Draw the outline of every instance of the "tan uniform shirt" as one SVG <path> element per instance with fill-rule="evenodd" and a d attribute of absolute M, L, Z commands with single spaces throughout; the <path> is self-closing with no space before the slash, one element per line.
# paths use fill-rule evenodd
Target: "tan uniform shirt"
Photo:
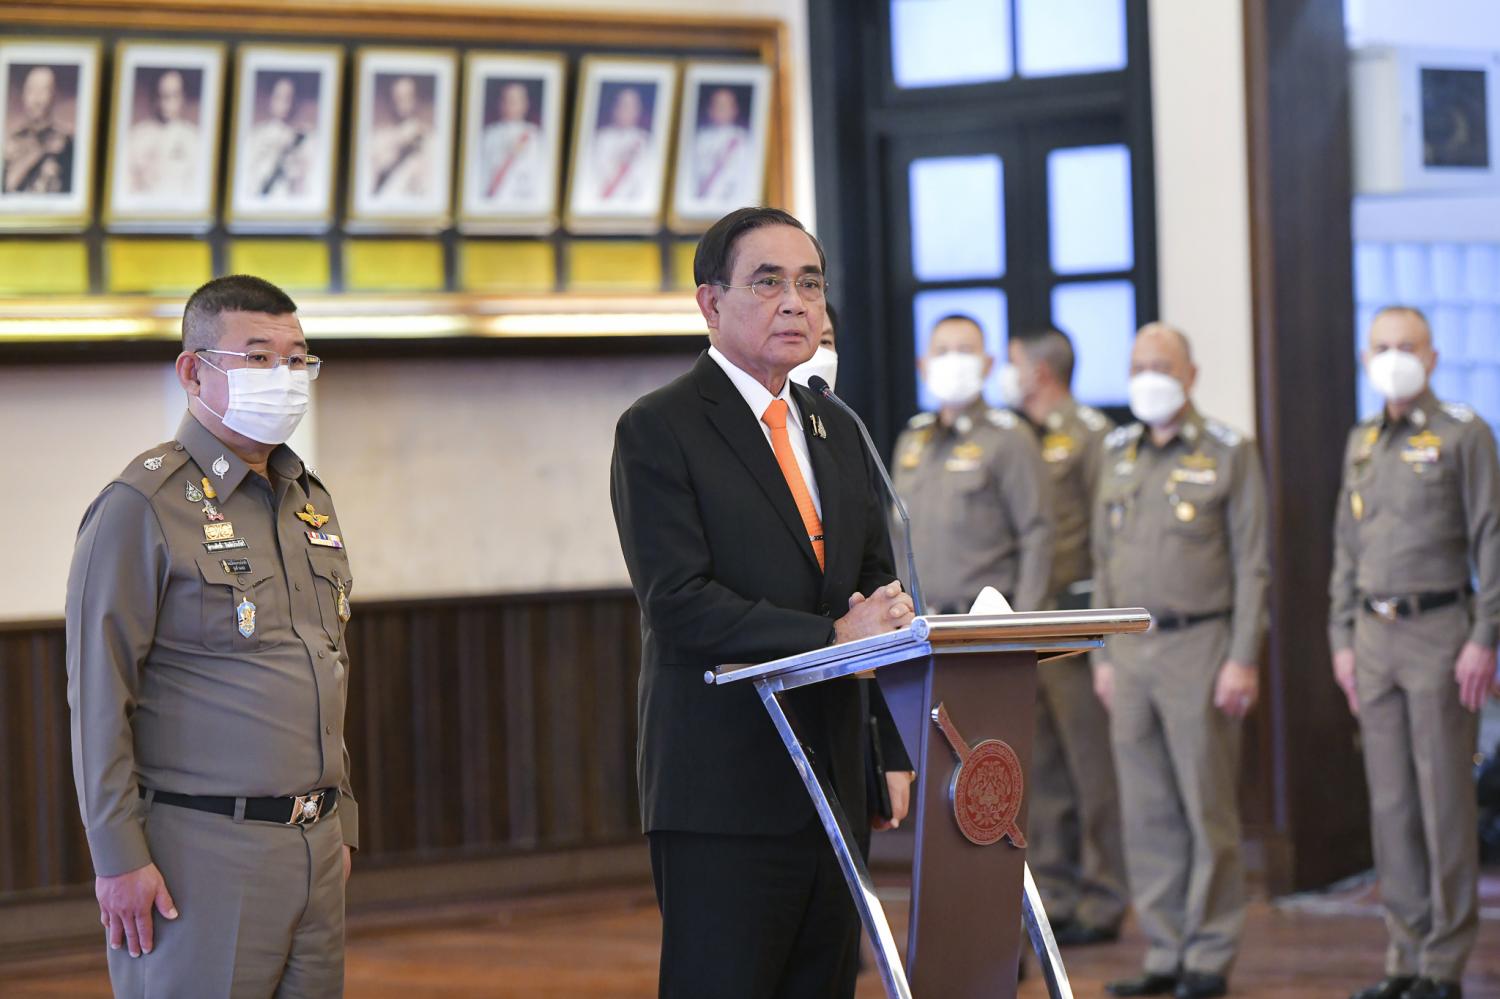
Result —
<path fill-rule="evenodd" d="M 1055 529 L 1054 549 L 1049 593 L 1060 595 L 1073 584 L 1090 579 L 1092 572 L 1090 537 L 1094 499 L 1102 471 L 1104 439 L 1113 428 L 1112 422 L 1100 412 L 1069 397 L 1047 416 L 1042 426 L 1031 426 L 1040 439 L 1041 455 L 1050 475 L 1052 487 L 1052 512 Z"/>
<path fill-rule="evenodd" d="M 1092 534 L 1095 574 L 1094 607 L 1143 606 L 1154 613 L 1190 615 L 1231 611 L 1230 660 L 1242 663 L 1257 663 L 1266 629 L 1268 565 L 1264 477 L 1254 445 L 1233 430 L 1190 409 L 1178 434 L 1162 448 L 1155 445 L 1140 423 L 1121 428 L 1108 435 Z"/>
<path fill-rule="evenodd" d="M 1440 402 L 1427 390 L 1402 420 L 1392 424 L 1384 410 L 1353 428 L 1346 447 L 1342 488 L 1335 520 L 1335 559 L 1331 578 L 1329 638 L 1333 650 L 1352 648 L 1354 623 L 1363 596 L 1379 598 L 1458 590 L 1479 581 L 1470 640 L 1492 648 L 1500 637 L 1500 462 L 1491 430 L 1468 406 Z"/>
<path fill-rule="evenodd" d="M 939 609 L 957 608 L 966 611 L 984 586 L 994 586 L 1023 611 L 1042 608 L 1047 598 L 1053 545 L 1049 479 L 1032 433 L 1010 412 L 991 409 L 981 400 L 959 416 L 952 427 L 943 427 L 934 414 L 918 414 L 897 441 L 894 483 L 912 519 L 913 543 L 925 603 Z"/>
<path fill-rule="evenodd" d="M 357 805 L 351 794 L 343 729 L 349 664 L 344 639 L 353 582 L 330 497 L 317 478 L 283 445 L 270 458 L 271 483 L 253 472 L 189 414 L 172 441 L 140 455 L 90 506 L 81 524 L 68 584 L 66 611 L 68 688 L 75 781 L 96 873 L 111 877 L 151 862 L 138 809 L 139 787 L 191 795 L 288 796 L 326 787 L 340 788 L 337 817 L 345 843 L 357 847 Z"/>

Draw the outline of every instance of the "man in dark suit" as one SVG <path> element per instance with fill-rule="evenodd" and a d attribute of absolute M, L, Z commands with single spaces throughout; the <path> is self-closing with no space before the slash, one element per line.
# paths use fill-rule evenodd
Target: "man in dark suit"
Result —
<path fill-rule="evenodd" d="M 789 757 L 750 685 L 707 686 L 702 672 L 719 664 L 758 662 L 898 629 L 912 621 L 913 606 L 895 578 L 884 505 L 854 422 L 836 408 L 786 377 L 816 350 L 826 308 L 822 249 L 793 216 L 775 209 L 749 208 L 730 213 L 705 234 L 695 254 L 696 298 L 709 327 L 711 347 L 686 375 L 637 401 L 618 421 L 612 468 L 612 502 L 625 560 L 643 612 L 643 657 L 639 696 L 641 802 L 663 925 L 660 996 L 675 999 L 827 998 L 854 995 L 859 922 L 831 848 Z M 848 679 L 793 690 L 783 700 L 849 816 L 866 816 L 861 702 L 857 681 Z M 890 783 L 897 821 L 906 811 L 909 774 L 892 773 Z M 897 744 L 895 772 L 910 768 Z"/>

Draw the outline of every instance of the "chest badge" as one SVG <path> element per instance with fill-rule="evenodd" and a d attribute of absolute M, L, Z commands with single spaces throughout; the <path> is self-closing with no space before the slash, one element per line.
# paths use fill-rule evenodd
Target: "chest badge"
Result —
<path fill-rule="evenodd" d="M 1407 441 L 1408 447 L 1400 453 L 1402 460 L 1415 465 L 1433 464 L 1439 461 L 1441 454 L 1441 438 L 1430 431 L 1423 432 L 1409 437 Z"/>
<path fill-rule="evenodd" d="M 202 525 L 206 541 L 222 541 L 232 539 L 235 533 L 233 524 L 226 521 L 211 523 Z"/>
<path fill-rule="evenodd" d="M 237 627 L 240 634 L 247 639 L 254 635 L 256 626 L 256 605 L 246 597 L 236 608 Z"/>
<path fill-rule="evenodd" d="M 336 609 L 339 620 L 344 623 L 349 622 L 351 615 L 351 609 L 344 582 L 340 579 L 337 583 L 336 598 Z"/>
<path fill-rule="evenodd" d="M 315 546 L 342 549 L 344 545 L 339 536 L 317 531 L 306 532 L 310 544 Z"/>
<path fill-rule="evenodd" d="M 1355 491 L 1351 493 L 1350 500 L 1351 511 L 1352 515 L 1356 521 L 1362 520 L 1364 515 L 1365 509 L 1364 502 L 1361 493 Z"/>
<path fill-rule="evenodd" d="M 213 463 L 211 468 L 212 472 L 222 480 L 226 476 L 230 466 L 225 456 L 221 454 Z"/>
<path fill-rule="evenodd" d="M 1065 461 L 1071 456 L 1076 446 L 1076 442 L 1071 435 L 1064 433 L 1049 433 L 1042 439 L 1042 455 L 1045 462 L 1054 463 Z"/>
<path fill-rule="evenodd" d="M 206 519 L 211 522 L 220 522 L 225 519 L 210 499 L 204 498 L 202 509 Z"/>
<path fill-rule="evenodd" d="M 1195 505 L 1189 501 L 1183 500 L 1176 503 L 1174 507 L 1174 514 L 1179 522 L 1185 523 L 1189 523 L 1195 520 L 1197 515 L 1197 510 Z"/>
<path fill-rule="evenodd" d="M 307 503 L 303 510 L 296 512 L 295 516 L 315 529 L 320 529 L 330 521 L 330 516 L 317 513 L 312 503 Z"/>
<path fill-rule="evenodd" d="M 185 483 L 185 496 L 187 503 L 196 504 L 201 502 L 205 499 L 205 495 L 199 487 L 199 486 L 190 481 Z"/>
<path fill-rule="evenodd" d="M 142 465 L 148 470 L 153 471 L 157 471 L 161 469 L 166 454 L 163 454 L 146 459 Z"/>

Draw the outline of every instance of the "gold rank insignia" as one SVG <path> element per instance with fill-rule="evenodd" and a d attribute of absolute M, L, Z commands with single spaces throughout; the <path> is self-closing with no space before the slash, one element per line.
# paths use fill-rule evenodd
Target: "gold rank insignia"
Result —
<path fill-rule="evenodd" d="M 322 528 L 332 518 L 328 515 L 317 514 L 313 504 L 307 503 L 302 511 L 296 512 L 295 516 L 311 526 L 316 530 Z"/>
<path fill-rule="evenodd" d="M 235 533 L 233 523 L 226 521 L 215 523 L 209 523 L 202 525 L 206 541 L 222 541 L 232 539 Z"/>
<path fill-rule="evenodd" d="M 984 452 L 981 446 L 972 442 L 965 442 L 953 447 L 952 458 L 961 461 L 977 461 L 983 457 Z"/>
<path fill-rule="evenodd" d="M 1364 513 L 1364 502 L 1362 496 L 1358 491 L 1353 491 L 1350 497 L 1351 513 L 1356 521 L 1362 520 Z"/>
<path fill-rule="evenodd" d="M 1066 460 L 1073 452 L 1077 443 L 1071 435 L 1064 433 L 1049 433 L 1042 439 L 1042 455 L 1045 461 L 1052 463 Z"/>
<path fill-rule="evenodd" d="M 213 499 L 218 496 L 210 481 L 206 476 L 201 479 L 202 492 L 204 496 L 209 499 Z"/>

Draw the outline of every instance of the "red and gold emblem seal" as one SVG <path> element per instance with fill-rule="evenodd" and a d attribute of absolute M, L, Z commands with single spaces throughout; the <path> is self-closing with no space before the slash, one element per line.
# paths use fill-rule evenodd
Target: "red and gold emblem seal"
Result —
<path fill-rule="evenodd" d="M 1004 837 L 1016 848 L 1026 848 L 1026 838 L 1016 823 L 1024 796 L 1024 778 L 1019 758 L 1013 749 L 1003 741 L 994 739 L 984 740 L 970 747 L 957 730 L 943 705 L 939 704 L 932 712 L 933 720 L 943 732 L 959 761 L 950 783 L 950 795 L 957 825 L 966 839 L 979 846 L 993 845 Z"/>

